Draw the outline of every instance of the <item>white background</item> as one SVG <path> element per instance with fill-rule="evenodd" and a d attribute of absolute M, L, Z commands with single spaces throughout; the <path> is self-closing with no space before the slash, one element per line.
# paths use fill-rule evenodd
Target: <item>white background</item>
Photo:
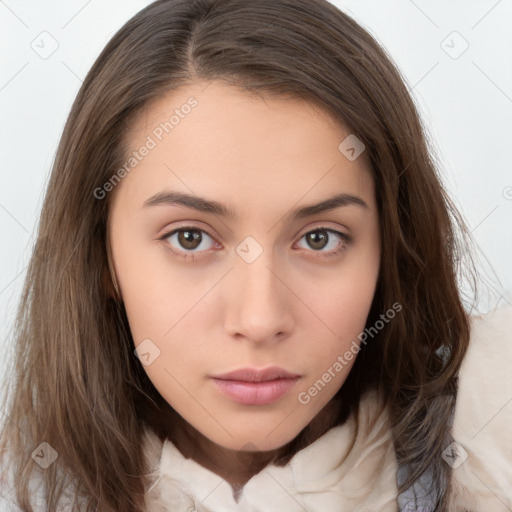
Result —
<path fill-rule="evenodd" d="M 491 283 L 493 296 L 480 302 L 479 310 L 483 312 L 512 303 L 512 236 L 512 30 L 512 0 L 455 1 L 395 0 L 340 0 L 332 2 L 362 24 L 387 49 L 404 76 L 420 109 L 442 163 L 442 171 L 446 185 L 460 208 L 484 256 L 483 277 Z M 65 120 L 82 80 L 105 44 L 121 25 L 149 2 L 137 0 L 66 0 L 26 1 L 0 0 L 0 111 L 2 115 L 0 142 L 1 165 L 0 170 L 0 348 L 3 355 L 9 343 L 8 338 L 31 250 L 45 187 Z M 45 37 L 47 50 L 53 38 L 59 46 L 52 55 L 43 60 L 33 49 Z M 0 373 L 5 359 L 1 356 Z M 467 50 L 458 55 L 467 43 Z"/>

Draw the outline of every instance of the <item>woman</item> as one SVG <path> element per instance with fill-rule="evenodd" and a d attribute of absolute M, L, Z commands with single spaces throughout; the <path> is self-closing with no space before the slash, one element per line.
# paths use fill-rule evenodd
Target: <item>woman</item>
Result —
<path fill-rule="evenodd" d="M 85 79 L 66 124 L 48 187 L 19 313 L 8 423 L 2 438 L 18 506 L 25 511 L 38 500 L 48 511 L 81 503 L 82 510 L 118 511 L 167 510 L 484 510 L 507 504 L 503 489 L 478 483 L 455 435 L 474 412 L 456 396 L 462 363 L 472 369 L 469 346 L 481 347 L 490 327 L 472 327 L 457 286 L 457 270 L 463 259 L 467 230 L 441 185 L 416 109 L 396 68 L 371 36 L 332 4 L 319 0 L 197 1 L 159 0 L 135 15 L 110 41 Z M 498 459 L 510 476 L 510 450 Z M 505 340 L 504 328 L 496 326 L 495 340 Z M 32 480 L 41 483 L 40 493 L 28 486 Z M 472 388 L 466 377 L 459 394 Z M 479 418 L 494 410 L 488 405 Z"/>

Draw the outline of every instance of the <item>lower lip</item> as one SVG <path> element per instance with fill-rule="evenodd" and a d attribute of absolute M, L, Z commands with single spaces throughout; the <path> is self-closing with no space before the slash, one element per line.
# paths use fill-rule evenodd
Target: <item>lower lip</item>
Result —
<path fill-rule="evenodd" d="M 239 403 L 246 405 L 261 405 L 273 403 L 281 398 L 289 392 L 299 379 L 299 377 L 294 378 L 284 378 L 261 382 L 253 382 L 230 380 L 226 380 L 213 378 L 214 382 L 220 390 L 227 396 Z"/>

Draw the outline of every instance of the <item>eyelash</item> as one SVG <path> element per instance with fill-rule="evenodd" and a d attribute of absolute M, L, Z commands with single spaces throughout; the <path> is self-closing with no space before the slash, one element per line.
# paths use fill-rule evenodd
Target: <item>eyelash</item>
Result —
<path fill-rule="evenodd" d="M 325 226 L 319 226 L 306 232 L 300 237 L 300 239 L 309 234 L 318 231 L 324 231 L 338 235 L 341 240 L 340 246 L 336 250 L 328 252 L 318 251 L 308 251 L 311 252 L 316 252 L 322 255 L 321 257 L 334 257 L 340 254 L 352 240 L 350 236 L 344 233 Z M 190 225 L 191 226 L 182 226 L 164 234 L 157 239 L 164 242 L 165 240 L 176 233 L 184 231 L 198 231 L 207 235 L 214 240 L 216 239 L 207 231 L 198 227 Z M 167 244 L 164 243 L 164 250 L 165 250 L 175 256 L 183 258 L 185 260 L 194 260 L 194 254 L 180 252 L 173 249 Z"/>

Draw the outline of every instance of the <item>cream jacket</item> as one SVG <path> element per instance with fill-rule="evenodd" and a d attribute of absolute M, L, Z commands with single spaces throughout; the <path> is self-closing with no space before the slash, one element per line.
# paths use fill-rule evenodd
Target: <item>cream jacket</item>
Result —
<path fill-rule="evenodd" d="M 237 502 L 229 482 L 190 459 L 184 457 L 170 441 L 162 442 L 148 430 L 145 440 L 149 460 L 154 468 L 155 480 L 147 495 L 147 512 L 229 512 L 240 511 L 263 512 L 397 512 L 427 512 L 429 505 L 414 501 L 414 495 L 409 492 L 399 498 L 396 485 L 397 467 L 386 410 L 375 390 L 364 395 L 358 414 L 350 417 L 345 424 L 332 428 L 313 443 L 297 453 L 285 467 L 270 465 L 248 480 Z M 442 456 L 453 468 L 452 484 L 454 488 L 450 512 L 512 512 L 512 307 L 471 318 L 471 341 L 459 374 L 459 388 L 452 433 L 457 445 L 445 447 Z"/>

